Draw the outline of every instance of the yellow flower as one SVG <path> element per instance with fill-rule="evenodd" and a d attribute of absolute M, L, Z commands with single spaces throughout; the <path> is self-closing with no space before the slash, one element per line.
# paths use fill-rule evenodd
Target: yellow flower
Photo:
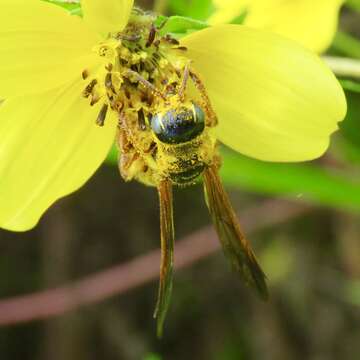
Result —
<path fill-rule="evenodd" d="M 249 26 L 269 30 L 297 41 L 301 44 L 309 49 L 318 53 L 324 52 L 330 45 L 337 28 L 339 10 L 345 0 L 239 0 L 213 0 L 217 9 L 208 22 L 212 24 L 227 23 L 232 21 L 236 17 L 246 11 L 247 14 L 244 23 Z"/>
<path fill-rule="evenodd" d="M 83 18 L 71 16 L 63 9 L 39 0 L 2 0 L 0 17 L 0 99 L 6 99 L 0 108 L 0 227 L 16 231 L 27 230 L 35 225 L 45 210 L 56 200 L 76 190 L 84 184 L 106 158 L 117 131 L 116 111 L 109 111 L 104 126 L 98 126 L 94 123 L 107 100 L 102 94 L 105 77 L 105 66 L 114 62 L 121 68 L 114 48 L 120 45 L 119 34 L 128 22 L 133 4 L 132 0 L 82 0 Z M 346 104 L 342 89 L 333 75 L 318 57 L 292 42 L 272 34 L 238 25 L 219 25 L 197 32 L 184 38 L 181 44 L 189 49 L 183 54 L 193 61 L 194 68 L 201 74 L 219 119 L 217 134 L 219 140 L 245 155 L 268 161 L 302 161 L 318 157 L 328 148 L 330 134 L 337 130 L 337 123 L 343 119 L 346 111 Z M 82 94 L 90 79 L 82 79 L 81 73 L 94 75 L 97 80 L 97 99 L 92 98 L 93 107 Z M 147 49 L 143 51 L 139 56 L 146 56 Z"/>

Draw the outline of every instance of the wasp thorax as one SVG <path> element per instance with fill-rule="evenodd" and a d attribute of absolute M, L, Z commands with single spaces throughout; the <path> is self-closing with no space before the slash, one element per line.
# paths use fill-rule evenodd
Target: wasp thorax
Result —
<path fill-rule="evenodd" d="M 189 105 L 183 105 L 175 109 L 172 108 L 160 113 L 154 115 L 151 120 L 151 126 L 152 130 L 160 141 L 169 144 L 178 144 L 190 141 L 192 140 L 202 133 L 205 127 L 205 116 L 203 111 L 199 106 L 194 103 L 190 103 Z"/>

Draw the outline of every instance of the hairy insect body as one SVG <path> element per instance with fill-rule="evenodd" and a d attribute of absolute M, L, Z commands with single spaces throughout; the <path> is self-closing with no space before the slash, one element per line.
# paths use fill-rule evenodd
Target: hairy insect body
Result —
<path fill-rule="evenodd" d="M 205 116 L 200 109 L 191 102 L 189 105 L 159 113 L 147 120 L 145 129 L 141 129 L 134 118 L 132 122 L 130 136 L 120 130 L 119 139 L 120 153 L 119 166 L 121 174 L 126 181 L 137 180 L 148 185 L 157 186 L 163 179 L 171 179 L 174 184 L 182 186 L 194 183 L 204 169 L 212 163 L 216 149 L 216 140 L 211 128 L 205 125 Z"/>
<path fill-rule="evenodd" d="M 210 129 L 206 128 L 202 133 L 192 140 L 179 144 L 174 145 L 164 144 L 158 144 L 158 151 L 156 155 L 156 160 L 163 178 L 170 178 L 175 185 L 185 185 L 192 184 L 202 173 L 204 169 L 212 163 L 215 150 L 215 138 L 211 133 Z"/>
<path fill-rule="evenodd" d="M 125 181 L 136 180 L 148 185 L 157 186 L 165 179 L 170 179 L 174 184 L 185 185 L 193 183 L 206 167 L 211 165 L 215 152 L 215 138 L 210 130 L 216 123 L 216 115 L 212 110 L 204 87 L 192 68 L 189 60 L 183 54 L 185 50 L 179 46 L 178 41 L 167 34 L 161 34 L 158 28 L 153 24 L 156 19 L 153 15 L 135 9 L 126 28 L 120 33 L 115 33 L 107 40 L 95 49 L 104 60 L 104 67 L 93 74 L 86 69 L 83 73 L 83 77 L 88 83 L 83 93 L 84 97 L 89 98 L 91 106 L 100 101 L 105 101 L 96 121 L 99 126 L 105 126 L 107 114 L 111 111 L 119 115 L 119 129 L 117 139 L 120 151 L 119 164 L 120 172 Z M 190 79 L 198 90 L 197 98 L 190 96 L 187 87 Z"/>
<path fill-rule="evenodd" d="M 159 291 L 155 313 L 158 323 L 158 334 L 161 335 L 166 313 L 169 305 L 172 286 L 174 236 L 172 197 L 172 185 L 183 186 L 193 184 L 201 174 L 204 180 L 204 191 L 207 204 L 225 253 L 234 269 L 242 276 L 246 283 L 252 285 L 263 298 L 267 297 L 265 277 L 237 221 L 236 215 L 224 190 L 218 172 L 220 163 L 214 130 L 217 124 L 217 117 L 213 110 L 203 82 L 192 67 L 191 61 L 180 53 L 186 50 L 174 39 L 169 35 L 162 35 L 154 24 L 155 18 L 151 15 L 135 10 L 125 31 L 113 35 L 97 49 L 99 56 L 104 57 L 104 68 L 93 74 L 85 69 L 82 78 L 88 82 L 83 94 L 93 106 L 96 102 L 103 101 L 103 105 L 96 121 L 98 126 L 106 126 L 106 117 L 108 113 L 117 114 L 119 122 L 117 138 L 119 149 L 119 170 L 125 181 L 136 180 L 150 186 L 156 186 L 159 194 L 160 208 L 161 258 Z M 193 93 L 187 89 L 190 81 L 197 91 Z"/>

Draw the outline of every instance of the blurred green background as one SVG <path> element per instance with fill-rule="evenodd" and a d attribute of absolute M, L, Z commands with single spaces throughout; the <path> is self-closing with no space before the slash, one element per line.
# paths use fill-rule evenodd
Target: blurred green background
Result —
<path fill-rule="evenodd" d="M 157 279 L 119 296 L 115 295 L 96 304 L 87 305 L 58 317 L 0 328 L 0 359 L 9 360 L 57 360 L 134 359 L 147 360 L 172 359 L 240 360 L 245 359 L 360 359 L 360 79 L 342 78 L 348 103 L 348 114 L 326 155 L 317 161 L 301 164 L 273 164 L 256 161 L 224 149 L 222 176 L 237 210 L 258 206 L 259 211 L 254 213 L 254 222 L 269 218 L 282 207 L 261 211 L 261 204 L 268 199 L 286 199 L 286 208 L 305 209 L 294 216 L 278 225 L 251 234 L 251 240 L 269 278 L 271 297 L 269 303 L 262 303 L 231 273 L 221 252 L 203 258 L 176 272 L 172 305 L 167 320 L 164 337 L 160 342 L 155 335 L 155 323 L 152 317 L 157 288 Z M 124 184 L 110 159 L 80 191 L 60 201 L 48 211 L 34 230 L 20 235 L 0 230 L 0 299 L 25 294 L 70 283 L 83 277 L 128 261 L 159 247 L 158 201 L 156 191 L 136 183 Z M 175 220 L 178 240 L 209 224 L 209 218 L 203 198 L 201 185 L 175 191 Z M 339 30 L 328 53 L 360 60 L 360 4 L 353 0 L 341 10 Z M 214 9 L 211 0 L 168 0 L 155 3 L 169 15 L 176 14 L 205 21 Z M 153 1 L 139 1 L 138 5 L 153 10 Z"/>

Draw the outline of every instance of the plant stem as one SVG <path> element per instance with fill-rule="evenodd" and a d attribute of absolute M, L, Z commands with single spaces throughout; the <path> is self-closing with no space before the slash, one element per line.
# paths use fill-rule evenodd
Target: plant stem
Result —
<path fill-rule="evenodd" d="M 76 282 L 60 287 L 22 296 L 17 296 L 0 300 L 0 325 L 6 325 L 38 320 L 60 315 L 75 309 L 80 306 L 98 302 L 115 295 L 120 295 L 157 278 L 159 273 L 160 251 L 155 250 L 128 262 L 89 276 Z M 241 221 L 248 234 L 285 223 L 310 212 L 313 208 L 305 205 L 279 200 L 268 200 L 261 204 L 248 209 L 242 212 Z M 210 227 L 206 227 L 189 235 L 182 240 L 178 241 L 175 247 L 176 256 L 175 261 L 175 268 L 180 269 L 188 266 L 220 250 L 220 243 L 214 230 Z"/>
<path fill-rule="evenodd" d="M 360 79 L 360 60 L 339 57 L 327 56 L 323 56 L 323 59 L 336 75 L 340 77 L 348 77 L 353 78 Z"/>

